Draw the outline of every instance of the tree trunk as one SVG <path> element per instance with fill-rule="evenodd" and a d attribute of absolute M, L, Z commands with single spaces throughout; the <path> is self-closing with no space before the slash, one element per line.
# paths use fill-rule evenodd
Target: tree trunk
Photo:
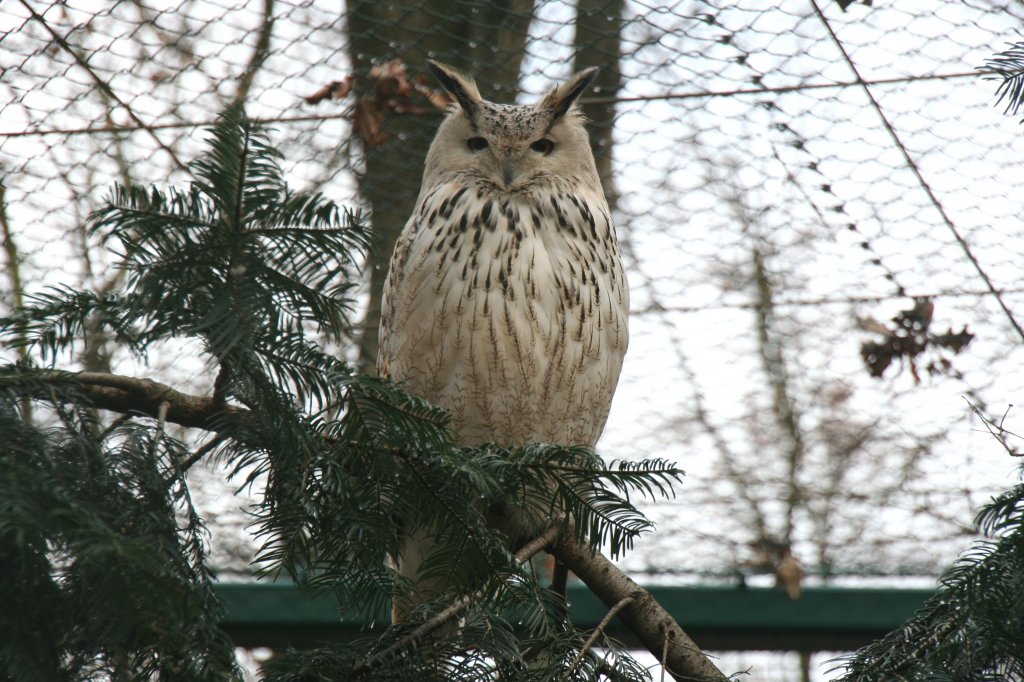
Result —
<path fill-rule="evenodd" d="M 585 94 L 581 100 L 581 108 L 588 119 L 593 150 L 599 175 L 611 210 L 615 212 L 618 196 L 613 181 L 613 132 L 616 113 L 615 101 L 621 89 L 621 32 L 624 9 L 624 0 L 578 0 L 574 46 L 574 72 L 593 66 L 601 67 L 592 87 L 592 92 Z"/>
<path fill-rule="evenodd" d="M 348 42 L 356 78 L 356 95 L 364 94 L 369 70 L 376 63 L 398 58 L 414 73 L 423 73 L 427 58 L 449 63 L 475 77 L 485 98 L 510 102 L 518 90 L 519 72 L 529 25 L 533 12 L 533 0 L 512 0 L 500 3 L 459 4 L 444 0 L 394 0 L 385 4 L 374 0 L 349 0 L 347 18 Z M 390 114 L 382 123 L 382 131 L 389 137 L 382 145 L 364 145 L 363 173 L 358 177 L 360 194 L 370 207 L 374 241 L 369 260 L 369 301 L 359 334 L 358 371 L 374 375 L 379 338 L 381 296 L 394 244 L 413 208 L 422 176 L 423 161 L 441 116 L 417 114 Z"/>

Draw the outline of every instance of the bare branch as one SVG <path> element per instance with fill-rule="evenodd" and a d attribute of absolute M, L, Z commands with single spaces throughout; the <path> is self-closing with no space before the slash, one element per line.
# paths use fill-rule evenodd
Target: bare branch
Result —
<path fill-rule="evenodd" d="M 633 601 L 633 597 L 629 596 L 621 600 L 613 606 L 588 638 L 580 650 L 567 671 L 563 674 L 563 679 L 567 679 L 576 669 L 586 653 L 603 633 L 607 626 L 615 616 L 620 611 Z"/>
<path fill-rule="evenodd" d="M 8 220 L 6 194 L 6 187 L 0 179 L 0 236 L 6 261 L 5 266 L 6 274 L 10 281 L 11 293 L 11 298 L 8 303 L 11 309 L 21 309 L 24 304 L 24 288 L 21 273 L 21 257 Z M 28 358 L 28 348 L 24 341 L 23 333 L 17 335 L 20 359 L 24 360 Z M 22 401 L 21 406 L 22 412 L 26 421 L 31 422 L 32 417 L 31 402 L 27 399 Z"/>
<path fill-rule="evenodd" d="M 159 147 L 166 153 L 180 170 L 188 172 L 188 167 L 177 157 L 176 153 L 155 134 L 152 127 L 143 122 L 129 105 L 118 96 L 107 82 L 103 80 L 80 54 L 61 36 L 54 29 L 26 0 L 21 0 L 22 5 L 29 11 L 35 21 L 42 25 L 58 45 L 74 59 L 77 64 L 87 72 L 101 90 L 105 92 L 108 97 L 119 105 L 139 128 L 146 130 Z"/>
<path fill-rule="evenodd" d="M 182 472 L 186 472 L 198 461 L 225 441 L 228 437 L 221 435 L 217 435 L 179 463 L 179 467 Z"/>
<path fill-rule="evenodd" d="M 239 80 L 234 100 L 236 105 L 244 104 L 246 100 L 253 81 L 257 73 L 262 66 L 268 54 L 274 23 L 274 0 L 263 0 L 263 17 L 254 49 L 249 62 Z"/>
<path fill-rule="evenodd" d="M 161 441 L 165 435 L 165 430 L 167 413 L 169 409 L 169 403 L 166 401 L 162 401 L 158 408 L 157 423 L 155 435 L 150 444 L 150 456 L 155 458 L 159 441 Z"/>
<path fill-rule="evenodd" d="M 1013 406 L 1009 406 L 998 423 L 984 414 L 981 409 L 964 396 L 964 398 L 972 411 L 980 418 L 986 429 L 1000 444 L 1011 457 L 1021 457 L 1022 453 L 1013 448 L 1008 442 L 1008 437 L 1012 437 L 1021 438 L 1021 436 L 1003 427 L 1006 417 Z"/>
<path fill-rule="evenodd" d="M 563 524 L 556 522 L 543 533 L 522 547 L 515 555 L 516 562 L 524 563 L 545 547 L 580 578 L 610 608 L 618 607 L 617 615 L 651 653 L 661 659 L 667 647 L 666 668 L 673 679 L 681 681 L 722 680 L 726 678 L 655 599 L 601 554 L 591 552 L 587 546 L 575 540 L 571 532 L 558 536 Z M 244 424 L 253 420 L 253 414 L 245 408 L 217 404 L 214 398 L 183 393 L 165 384 L 148 379 L 94 372 L 65 372 L 55 371 L 41 373 L 53 383 L 74 383 L 95 407 L 125 414 L 140 413 L 171 423 L 218 433 L 227 424 Z M 421 639 L 457 616 L 471 603 L 473 596 L 468 594 L 413 631 L 410 635 L 367 660 L 358 669 L 365 670 L 384 658 Z"/>
<path fill-rule="evenodd" d="M 785 502 L 785 526 L 782 539 L 787 545 L 791 542 L 795 523 L 794 519 L 802 494 L 798 478 L 806 453 L 803 435 L 800 425 L 800 415 L 790 387 L 790 376 L 778 331 L 775 327 L 776 320 L 773 293 L 774 288 L 765 261 L 765 255 L 756 242 L 751 250 L 751 257 L 757 304 L 755 310 L 757 345 L 762 367 L 771 390 L 772 400 L 772 411 L 779 431 L 786 441 L 784 451 L 787 467 L 786 482 L 787 494 Z"/>
<path fill-rule="evenodd" d="M 870 102 L 886 131 L 903 158 L 906 165 L 913 174 L 915 178 L 968 260 L 976 271 L 1020 338 L 1024 341 L 1024 330 L 985 270 L 977 259 L 969 245 L 963 237 L 905 146 L 878 102 L 870 86 L 862 77 L 845 47 L 828 20 L 816 2 L 812 0 L 812 7 L 845 62 Z"/>
<path fill-rule="evenodd" d="M 95 372 L 67 372 L 55 370 L 38 375 L 55 383 L 75 384 L 90 401 L 93 407 L 126 414 L 142 414 L 159 419 L 162 413 L 161 405 L 166 403 L 165 421 L 183 426 L 217 432 L 228 422 L 239 424 L 250 422 L 253 418 L 249 410 L 235 406 L 217 404 L 213 398 L 183 393 L 165 384 L 145 378 Z"/>

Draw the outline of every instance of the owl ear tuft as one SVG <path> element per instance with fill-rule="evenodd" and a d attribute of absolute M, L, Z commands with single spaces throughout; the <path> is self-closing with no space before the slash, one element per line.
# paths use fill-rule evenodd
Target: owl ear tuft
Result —
<path fill-rule="evenodd" d="M 482 99 L 474 80 L 470 77 L 464 75 L 454 68 L 445 64 L 428 59 L 428 66 L 439 83 L 458 103 L 468 118 L 472 121 Z"/>
<path fill-rule="evenodd" d="M 550 115 L 553 121 L 560 119 L 572 108 L 576 101 L 593 81 L 599 72 L 598 67 L 591 67 L 577 73 L 564 83 L 556 87 L 546 94 L 537 105 L 537 110 L 544 111 Z"/>

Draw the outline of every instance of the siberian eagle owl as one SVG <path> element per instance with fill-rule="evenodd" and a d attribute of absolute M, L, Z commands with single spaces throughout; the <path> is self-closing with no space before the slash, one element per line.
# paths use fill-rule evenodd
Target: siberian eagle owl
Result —
<path fill-rule="evenodd" d="M 498 104 L 483 100 L 474 81 L 448 66 L 430 62 L 431 71 L 454 100 L 428 151 L 418 202 L 396 244 L 383 294 L 378 373 L 402 383 L 406 390 L 450 411 L 460 445 L 475 446 L 490 442 L 508 447 L 537 443 L 594 446 L 605 424 L 627 347 L 628 289 L 612 220 L 577 101 L 595 77 L 598 69 L 582 70 L 532 105 Z M 399 572 L 413 580 L 432 540 L 413 529 L 405 537 L 398 560 Z M 421 598 L 435 591 L 421 583 Z"/>

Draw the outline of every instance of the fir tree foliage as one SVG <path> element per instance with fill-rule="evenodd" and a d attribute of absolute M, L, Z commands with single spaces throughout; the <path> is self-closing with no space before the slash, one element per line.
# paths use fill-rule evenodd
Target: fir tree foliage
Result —
<path fill-rule="evenodd" d="M 987 60 L 982 71 L 989 74 L 985 79 L 1001 81 L 996 90 L 997 106 L 1006 100 L 1005 113 L 1017 114 L 1024 103 L 1024 43 L 1016 42 L 1008 45 L 1007 49 Z"/>
<path fill-rule="evenodd" d="M 185 188 L 117 186 L 91 218 L 91 232 L 118 256 L 125 273 L 122 290 L 105 294 L 60 287 L 37 294 L 0 322 L 3 341 L 30 349 L 32 362 L 0 366 L 0 438 L 8 445 L 0 459 L 0 556 L 14 578 L 0 581 L 0 679 L 230 679 L 238 676 L 231 643 L 220 628 L 206 549 L 206 531 L 189 498 L 187 471 L 200 457 L 219 457 L 259 499 L 252 528 L 259 541 L 258 577 L 282 577 L 337 597 L 340 616 L 384 613 L 392 597 L 414 589 L 389 567 L 404 528 L 426 529 L 438 539 L 422 570 L 460 589 L 418 606 L 406 623 L 390 626 L 381 637 L 278 656 L 265 673 L 271 679 L 597 679 L 647 680 L 647 672 L 603 637 L 600 650 L 583 649 L 588 636 L 568 623 L 565 599 L 545 588 L 512 551 L 529 537 L 508 537 L 493 529 L 495 515 L 514 515 L 520 528 L 544 530 L 555 517 L 578 539 L 621 556 L 650 525 L 630 498 L 671 496 L 682 472 L 663 460 L 607 464 L 588 449 L 538 445 L 515 449 L 456 447 L 448 414 L 384 380 L 355 375 L 341 359 L 322 350 L 325 341 L 344 344 L 349 327 L 350 296 L 360 277 L 355 264 L 369 241 L 358 217 L 318 195 L 289 190 L 267 132 L 233 108 L 209 131 L 207 151 L 191 165 L 194 178 Z M 166 432 L 167 402 L 96 411 L 108 391 L 129 390 L 138 379 L 56 369 L 84 347 L 96 326 L 144 364 L 158 345 L 191 340 L 216 379 L 208 397 L 191 396 L 209 411 L 183 440 Z M 465 604 L 457 624 L 413 641 L 410 634 L 458 600 Z"/>
<path fill-rule="evenodd" d="M 271 660 L 265 668 L 269 682 L 340 682 L 353 679 L 365 679 L 383 682 L 404 682 L 423 679 L 452 680 L 516 680 L 520 682 L 583 682 L 593 680 L 650 680 L 649 671 L 631 657 L 624 646 L 608 638 L 601 640 L 601 649 L 584 648 L 589 633 L 570 628 L 530 637 L 516 636 L 514 625 L 503 623 L 490 611 L 473 608 L 467 612 L 458 629 L 428 649 L 420 647 L 403 649 L 401 654 L 385 658 L 370 671 L 361 665 L 399 640 L 405 633 L 401 630 L 393 630 L 379 640 L 356 642 L 350 645 L 327 647 L 308 652 L 287 652 Z"/>
<path fill-rule="evenodd" d="M 58 353 L 82 342 L 89 318 L 106 325 L 122 346 L 142 357 L 153 342 L 174 338 L 197 338 L 220 369 L 219 396 L 245 402 L 257 383 L 328 403 L 332 389 L 330 375 L 345 368 L 313 343 L 305 327 L 311 325 L 329 340 L 341 340 L 348 328 L 346 295 L 356 283 L 349 276 L 358 253 L 368 243 L 365 232 L 354 228 L 355 218 L 318 194 L 293 193 L 285 184 L 278 161 L 281 155 L 270 145 L 267 133 L 249 124 L 239 110 L 228 110 L 222 124 L 210 130 L 208 154 L 192 164 L 195 179 L 186 190 L 115 186 L 105 205 L 91 216 L 91 231 L 109 245 L 115 242 L 127 277 L 123 291 L 105 296 L 59 288 L 28 298 L 34 303 L 10 320 L 8 339 L 23 338 L 38 349 L 43 360 L 55 361 Z"/>
<path fill-rule="evenodd" d="M 988 537 L 963 553 L 956 563 L 942 575 L 939 589 L 914 616 L 899 629 L 860 651 L 844 663 L 847 672 L 839 679 L 845 682 L 872 682 L 886 680 L 972 681 L 1024 679 L 1024 523 L 1024 484 L 1018 484 L 983 507 L 976 519 L 977 528 Z"/>
<path fill-rule="evenodd" d="M 5 570 L 0 589 L 0 678 L 15 680 L 92 680 L 117 675 L 132 679 L 230 679 L 236 672 L 232 645 L 215 623 L 221 609 L 213 596 L 205 559 L 204 528 L 189 500 L 187 485 L 177 464 L 185 452 L 180 442 L 167 437 L 153 420 L 120 420 L 105 426 L 73 393 L 65 392 L 48 403 L 47 428 L 34 427 L 20 418 L 16 392 L 6 380 L 0 407 L 0 429 L 5 445 L 0 462 L 0 558 Z"/>

